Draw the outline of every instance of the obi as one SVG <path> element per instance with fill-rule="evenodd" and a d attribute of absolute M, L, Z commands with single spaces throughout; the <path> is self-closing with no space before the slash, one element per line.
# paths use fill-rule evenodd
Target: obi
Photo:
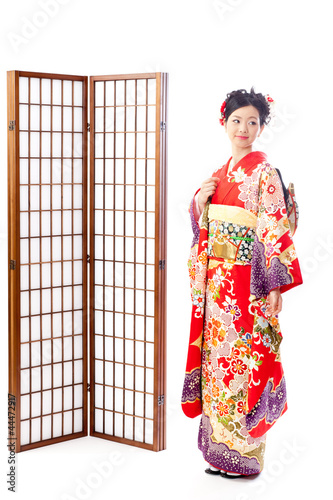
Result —
<path fill-rule="evenodd" d="M 209 258 L 233 260 L 237 264 L 246 265 L 251 264 L 257 219 L 256 215 L 249 211 L 240 207 L 215 204 L 210 204 L 208 214 L 208 243 L 207 254 Z"/>

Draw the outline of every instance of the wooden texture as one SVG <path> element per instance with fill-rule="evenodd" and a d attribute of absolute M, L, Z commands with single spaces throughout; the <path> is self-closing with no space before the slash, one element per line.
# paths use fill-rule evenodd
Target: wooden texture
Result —
<path fill-rule="evenodd" d="M 88 77 L 13 71 L 8 73 L 8 122 L 16 122 L 12 130 L 8 129 L 8 249 L 9 393 L 16 397 L 16 452 L 23 451 L 80 437 L 91 435 L 156 451 L 166 448 L 166 276 L 167 114 L 167 73 L 153 73 L 90 77 L 90 93 L 88 97 Z M 88 98 L 90 111 L 90 135 L 88 139 Z M 96 84 L 101 98 L 96 102 Z M 77 86 L 82 85 L 80 97 Z"/>
<path fill-rule="evenodd" d="M 160 130 L 160 120 L 166 118 L 167 75 L 157 74 L 103 76 L 90 78 L 91 147 L 90 152 L 90 324 L 91 408 L 90 433 L 96 436 L 156 451 L 166 448 L 165 435 L 165 381 L 166 361 L 165 348 L 166 326 L 166 289 L 165 270 L 158 264 L 166 259 L 166 130 Z M 152 188 L 155 192 L 153 208 L 149 202 L 148 191 Z M 147 171 L 154 164 L 154 181 L 152 185 Z M 154 274 L 153 287 L 148 277 L 150 267 Z M 153 333 L 149 335 L 148 324 L 152 320 L 154 324 Z M 154 155 L 149 145 L 154 136 Z M 154 259 L 150 261 L 152 244 L 154 249 Z M 151 125 L 152 107 L 156 115 Z M 98 231 L 95 224 L 96 217 L 100 220 Z M 129 383 L 127 372 L 134 374 Z M 153 102 L 151 88 L 153 84 L 155 88 Z M 154 220 L 154 230 L 151 234 L 151 220 Z M 144 267 L 143 280 L 138 274 Z M 103 298 L 96 295 L 99 288 Z M 137 298 L 142 298 L 142 309 Z"/>
<path fill-rule="evenodd" d="M 16 450 L 21 451 L 78 437 L 87 434 L 87 181 L 87 106 L 87 77 L 24 72 L 8 72 L 8 121 L 15 120 L 15 129 L 8 131 L 8 195 L 9 261 L 14 260 L 17 266 L 9 272 L 9 392 L 16 396 Z M 74 256 L 74 246 L 76 254 L 78 238 L 81 242 L 79 256 Z M 61 96 L 57 102 L 54 93 L 56 86 Z M 55 137 L 61 144 L 55 154 Z M 75 89 L 74 82 L 78 82 L 81 87 Z M 58 125 L 54 118 L 57 109 Z"/>
<path fill-rule="evenodd" d="M 20 407 L 20 323 L 19 314 L 16 312 L 20 310 L 20 285 L 19 274 L 17 270 L 20 258 L 19 235 L 18 228 L 20 227 L 19 208 L 19 157 L 18 120 L 19 116 L 18 109 L 18 74 L 13 71 L 7 73 L 8 111 L 7 115 L 8 123 L 15 120 L 15 126 L 14 130 L 8 130 L 8 329 L 9 337 L 8 341 L 9 349 L 9 394 L 15 396 L 16 401 L 15 424 L 15 433 L 14 437 L 17 452 L 20 451 L 20 427 L 19 423 Z M 10 269 L 10 261 L 15 261 L 15 265 L 16 269 Z"/>

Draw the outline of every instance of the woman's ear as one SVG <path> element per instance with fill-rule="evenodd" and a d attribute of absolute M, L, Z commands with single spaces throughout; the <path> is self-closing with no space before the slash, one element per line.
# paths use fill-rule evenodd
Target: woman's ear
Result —
<path fill-rule="evenodd" d="M 264 123 L 260 128 L 260 131 L 257 137 L 261 137 L 260 136 L 263 131 L 265 127 Z"/>
<path fill-rule="evenodd" d="M 225 132 L 227 132 L 227 121 L 225 121 L 224 126 Z"/>

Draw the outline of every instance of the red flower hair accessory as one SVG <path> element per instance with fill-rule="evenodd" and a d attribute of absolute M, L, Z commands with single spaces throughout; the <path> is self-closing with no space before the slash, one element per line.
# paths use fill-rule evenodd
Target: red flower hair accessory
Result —
<path fill-rule="evenodd" d="M 220 120 L 219 120 L 221 125 L 223 126 L 225 122 L 225 113 L 226 101 L 224 101 L 221 106 L 220 111 Z"/>
<path fill-rule="evenodd" d="M 275 102 L 272 97 L 268 94 L 267 94 L 264 96 L 267 103 L 269 107 L 269 114 L 270 120 L 274 119 L 275 115 Z"/>

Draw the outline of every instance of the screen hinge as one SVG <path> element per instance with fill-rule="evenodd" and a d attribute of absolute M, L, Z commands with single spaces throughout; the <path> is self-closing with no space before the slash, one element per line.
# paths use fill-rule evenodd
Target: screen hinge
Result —
<path fill-rule="evenodd" d="M 90 255 L 87 255 L 87 263 L 90 264 Z"/>
<path fill-rule="evenodd" d="M 11 131 L 15 130 L 15 120 L 11 120 L 13 121 L 9 121 L 9 131 Z"/>
<path fill-rule="evenodd" d="M 88 382 L 87 387 L 87 392 L 90 392 L 90 385 Z"/>
<path fill-rule="evenodd" d="M 87 131 L 90 132 L 90 123 L 87 123 Z"/>
<path fill-rule="evenodd" d="M 10 270 L 15 270 L 16 268 L 16 260 L 10 260 Z"/>
<path fill-rule="evenodd" d="M 165 260 L 160 260 L 159 263 L 159 269 L 161 270 L 165 270 Z"/>
<path fill-rule="evenodd" d="M 164 395 L 162 395 L 158 397 L 158 406 L 160 406 L 164 405 Z"/>
<path fill-rule="evenodd" d="M 166 129 L 166 122 L 162 121 L 160 123 L 160 130 L 164 132 Z"/>

